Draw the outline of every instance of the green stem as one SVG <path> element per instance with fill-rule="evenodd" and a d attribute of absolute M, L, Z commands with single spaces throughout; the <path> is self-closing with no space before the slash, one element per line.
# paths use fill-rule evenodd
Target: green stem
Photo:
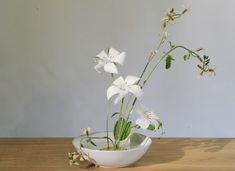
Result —
<path fill-rule="evenodd" d="M 124 104 L 124 98 L 122 98 L 120 110 L 120 114 L 123 115 L 123 111 L 122 113 Z"/>
<path fill-rule="evenodd" d="M 144 81 L 142 87 L 143 89 L 143 87 L 147 82 L 157 67 L 165 57 L 166 57 L 173 51 L 178 48 L 180 47 L 178 46 L 176 46 L 172 48 L 161 57 L 159 61 L 155 64 L 153 68 L 150 72 L 146 79 Z"/>
<path fill-rule="evenodd" d="M 155 50 L 152 55 L 152 53 L 151 53 L 147 62 L 140 76 L 140 78 L 137 83 L 137 85 L 139 85 L 141 80 L 145 73 L 149 65 L 155 56 L 156 54 Z M 137 98 L 135 96 L 134 102 L 133 100 L 132 106 L 129 111 L 128 113 L 127 120 L 129 120 L 131 112 L 133 109 L 134 105 L 136 102 Z M 163 43 L 160 43 L 157 49 L 159 49 L 161 44 Z"/>
<path fill-rule="evenodd" d="M 106 131 L 107 143 L 108 149 L 109 147 L 109 119 L 110 105 L 111 101 L 109 99 L 107 112 L 106 119 Z M 111 80 L 113 83 L 114 76 L 113 72 L 111 75 Z"/>
<path fill-rule="evenodd" d="M 156 49 L 150 55 L 148 59 L 148 61 L 144 68 L 143 72 L 141 74 L 140 79 L 137 83 L 137 85 L 141 83 L 140 82 L 142 78 L 145 73 L 146 70 L 153 59 L 156 55 L 157 52 L 165 42 L 167 39 L 167 37 L 165 33 L 167 33 L 166 30 L 166 28 L 164 28 L 161 33 L 161 39 Z M 140 86 L 142 89 L 143 87 L 151 76 L 153 72 L 161 61 L 168 55 L 165 54 L 154 67 L 147 78 L 148 79 L 144 81 L 142 86 Z M 172 52 L 172 51 L 179 47 L 184 48 L 184 49 L 189 51 L 196 55 L 196 56 L 201 62 L 200 56 L 194 52 L 188 49 L 183 46 L 178 46 L 171 49 L 166 53 L 168 54 Z M 175 13 L 174 16 L 174 20 L 179 18 L 188 11 L 186 9 L 181 13 Z M 137 100 L 137 98 L 135 98 L 129 111 L 128 114 L 127 120 L 128 120 L 133 109 Z M 129 101 L 128 104 L 129 106 Z"/>
<path fill-rule="evenodd" d="M 144 81 L 142 87 L 143 88 L 144 86 L 150 78 L 155 70 L 164 58 L 165 58 L 173 51 L 178 48 L 181 48 L 193 54 L 193 56 L 200 60 L 201 61 L 202 61 L 201 57 L 197 53 L 193 51 L 188 48 L 184 47 L 186 46 L 179 45 L 177 46 L 176 46 L 172 48 L 161 57 L 159 61 L 155 64 L 153 68 L 150 72 L 146 79 Z"/>
<path fill-rule="evenodd" d="M 155 70 L 161 62 L 164 59 L 173 51 L 178 48 L 181 48 L 193 54 L 193 56 L 197 58 L 198 60 L 202 61 L 202 59 L 200 55 L 199 55 L 195 52 L 184 46 L 180 45 L 173 47 L 169 50 L 169 51 L 164 54 L 154 66 L 147 77 L 144 81 L 141 87 L 143 90 L 143 88 L 150 78 Z M 137 98 L 135 98 L 132 104 L 132 106 L 130 110 L 128 116 L 128 120 L 129 118 L 130 114 L 134 107 L 136 102 Z"/>
<path fill-rule="evenodd" d="M 82 137 L 80 140 L 80 144 L 82 144 L 82 141 L 85 139 L 91 138 L 92 139 L 109 139 L 107 140 L 111 141 L 112 145 L 115 146 L 115 144 L 111 138 L 105 136 L 103 137 L 98 137 L 84 136 L 86 137 Z"/>
<path fill-rule="evenodd" d="M 123 125 L 123 121 L 122 119 L 120 129 L 118 134 L 118 138 L 119 139 L 115 140 L 116 147 L 118 147 L 120 143 L 120 140 L 122 135 L 123 127 L 122 129 Z M 120 120 L 123 116 L 124 119 L 123 111 L 124 101 L 126 99 L 122 98 L 120 110 L 119 118 Z"/>
<path fill-rule="evenodd" d="M 137 81 L 137 85 L 139 85 L 148 67 L 151 62 L 155 57 L 157 53 L 157 52 L 161 47 L 163 45 L 167 38 L 165 35 L 165 32 L 167 31 L 163 30 L 162 29 L 161 38 L 161 39 L 155 50 L 152 52 L 150 54 L 148 58 L 148 60 L 140 76 L 140 78 L 138 82 Z M 135 98 L 132 104 L 132 106 L 129 111 L 128 113 L 127 120 L 129 120 L 131 112 L 132 111 L 137 99 L 138 98 Z M 128 106 L 125 108 L 127 109 L 129 105 L 130 102 L 128 102 Z M 132 94 L 131 98 L 133 96 Z"/>
<path fill-rule="evenodd" d="M 110 105 L 110 99 L 108 103 L 108 108 L 106 118 L 106 131 L 107 143 L 108 149 L 109 147 L 109 127 L 108 129 L 109 125 L 109 119 Z"/>
<path fill-rule="evenodd" d="M 130 95 L 127 103 L 124 111 L 124 114 L 126 114 L 128 107 L 132 99 L 133 95 Z"/>

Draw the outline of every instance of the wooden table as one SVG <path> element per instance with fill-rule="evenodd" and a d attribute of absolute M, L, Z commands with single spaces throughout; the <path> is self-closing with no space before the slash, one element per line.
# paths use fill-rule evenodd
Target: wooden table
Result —
<path fill-rule="evenodd" d="M 163 138 L 161 139 L 154 139 L 152 144 L 149 150 L 143 158 L 133 165 L 129 167 L 120 169 L 104 169 L 98 168 L 88 170 L 115 170 L 115 171 L 122 170 L 133 170 L 131 171 L 146 170 L 171 171 L 177 170 L 178 171 L 202 171 L 206 170 L 211 171 L 235 171 L 235 139 L 216 139 L 204 138 L 202 139 L 198 138 L 194 139 L 190 138 Z M 89 169 L 81 169 L 75 166 L 69 166 L 67 158 L 67 152 L 75 151 L 71 143 L 71 138 L 0 138 L 0 171 L 58 171 L 81 170 L 87 170 Z"/>

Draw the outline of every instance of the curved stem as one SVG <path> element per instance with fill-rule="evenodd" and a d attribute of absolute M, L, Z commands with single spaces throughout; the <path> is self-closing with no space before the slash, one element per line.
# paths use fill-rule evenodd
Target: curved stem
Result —
<path fill-rule="evenodd" d="M 80 141 L 80 145 L 81 143 L 84 139 L 92 138 L 90 139 L 107 139 L 111 141 L 114 147 L 115 145 L 115 144 L 111 138 L 105 136 L 103 137 L 95 137 L 85 136 L 87 137 L 82 137 Z"/>
<path fill-rule="evenodd" d="M 142 87 L 142 89 L 147 82 L 155 70 L 164 58 L 165 58 L 173 51 L 178 48 L 181 48 L 193 54 L 194 56 L 195 57 L 201 61 L 202 61 L 201 57 L 197 53 L 193 51 L 188 48 L 185 48 L 187 47 L 180 45 L 178 45 L 172 48 L 161 57 L 159 61 L 155 64 L 153 68 L 150 72 L 146 79 L 144 81 Z"/>
<path fill-rule="evenodd" d="M 168 52 L 164 54 L 154 66 L 152 70 L 150 72 L 146 79 L 144 81 L 142 87 L 143 89 L 143 87 L 149 79 L 157 67 L 165 57 L 166 57 L 173 51 L 178 48 L 180 47 L 178 46 L 174 46 L 176 47 L 171 48 Z"/>
<path fill-rule="evenodd" d="M 202 58 L 195 52 L 186 47 L 181 45 L 178 45 L 171 48 L 171 49 L 164 54 L 154 66 L 147 77 L 144 81 L 141 87 L 143 90 L 143 88 L 152 75 L 155 70 L 161 62 L 161 61 L 167 57 L 170 53 L 178 48 L 181 48 L 193 54 L 194 58 L 195 57 L 202 62 Z M 129 112 L 128 117 L 129 119 L 129 116 L 135 105 L 137 98 L 135 98 L 132 104 L 132 106 Z"/>
<path fill-rule="evenodd" d="M 148 56 L 148 60 L 140 76 L 140 78 L 137 83 L 137 85 L 139 85 L 148 67 L 151 62 L 156 56 L 157 52 L 161 47 L 167 39 L 166 33 L 167 33 L 165 29 L 163 29 L 161 33 L 161 39 L 154 51 L 150 53 L 149 58 Z M 138 98 L 135 98 L 132 104 L 132 106 L 129 111 L 128 113 L 127 120 L 129 119 L 131 112 L 132 111 L 134 106 L 133 104 L 135 104 L 137 99 Z M 130 101 L 128 101 L 128 105 L 126 107 L 126 111 L 129 105 Z"/>

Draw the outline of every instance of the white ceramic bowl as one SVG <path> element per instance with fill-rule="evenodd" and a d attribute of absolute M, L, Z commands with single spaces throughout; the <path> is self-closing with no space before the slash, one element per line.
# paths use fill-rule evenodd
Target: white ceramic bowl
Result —
<path fill-rule="evenodd" d="M 98 150 L 100 149 L 107 146 L 106 143 L 106 139 L 96 140 L 94 140 L 97 145 L 97 147 L 93 146 L 89 144 L 83 143 L 83 147 L 82 150 L 83 151 L 90 156 L 89 157 L 93 159 L 100 167 L 104 167 L 113 168 L 124 167 L 132 164 L 141 158 L 145 153 L 151 144 L 152 140 L 148 137 L 144 135 L 138 133 L 134 133 L 130 138 L 130 141 L 124 145 L 127 149 L 128 150 L 114 151 L 110 151 Z M 85 136 L 80 136 L 78 137 L 73 139 L 72 143 L 77 150 L 78 151 L 80 151 L 80 139 Z M 106 132 L 98 132 L 91 135 L 92 136 L 96 136 L 102 137 L 106 136 Z M 112 139 L 113 136 L 111 132 L 110 131 L 109 135 Z"/>

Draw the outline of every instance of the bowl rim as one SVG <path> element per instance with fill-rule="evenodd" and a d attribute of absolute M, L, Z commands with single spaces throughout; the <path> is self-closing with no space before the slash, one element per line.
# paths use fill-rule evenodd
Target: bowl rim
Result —
<path fill-rule="evenodd" d="M 130 149 L 124 150 L 109 150 L 111 151 L 105 150 L 93 149 L 82 147 L 80 148 L 83 150 L 94 152 L 103 153 L 119 153 L 128 152 L 140 150 L 140 149 L 149 147 L 151 145 L 152 141 L 153 140 L 149 137 L 145 135 L 140 133 L 135 133 L 137 134 L 145 136 L 145 138 L 141 144 L 136 146 L 136 147 Z M 73 138 L 72 142 L 73 146 L 77 149 L 76 144 L 75 146 L 75 141 L 76 141 L 82 137 L 86 135 L 81 135 L 79 136 L 78 136 L 74 138 Z M 105 131 L 98 131 L 96 132 L 92 132 L 91 135 L 97 134 L 100 133 L 105 133 Z M 143 144 L 145 145 L 141 145 L 144 141 L 147 141 Z M 111 131 L 110 133 L 112 133 Z"/>

